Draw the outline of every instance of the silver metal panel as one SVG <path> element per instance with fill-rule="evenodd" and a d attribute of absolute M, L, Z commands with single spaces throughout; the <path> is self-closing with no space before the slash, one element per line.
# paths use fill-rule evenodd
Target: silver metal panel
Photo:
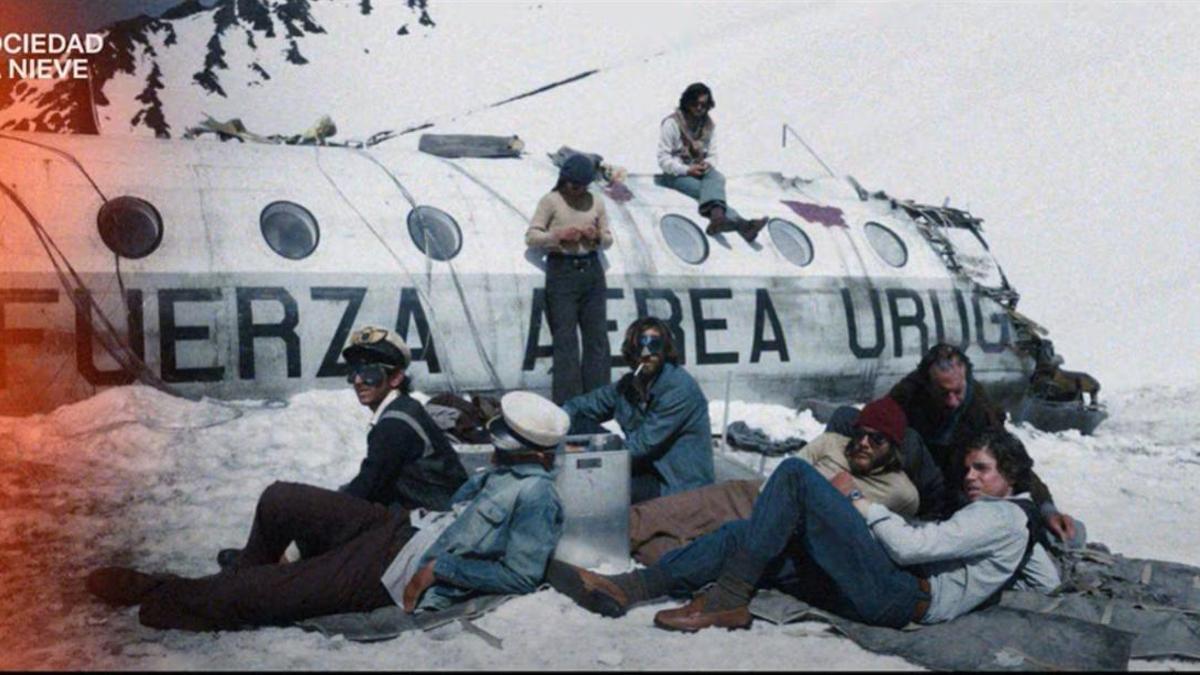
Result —
<path fill-rule="evenodd" d="M 629 564 L 630 457 L 619 437 L 610 433 L 588 437 L 573 436 L 566 439 L 567 452 L 559 456 L 556 487 L 564 508 L 564 532 L 555 553 L 555 558 L 580 566 L 593 568 L 603 565 L 612 565 L 623 569 Z"/>

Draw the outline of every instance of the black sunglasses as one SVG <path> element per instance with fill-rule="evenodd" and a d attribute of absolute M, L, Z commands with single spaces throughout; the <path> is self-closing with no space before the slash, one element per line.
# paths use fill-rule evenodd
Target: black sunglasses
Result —
<path fill-rule="evenodd" d="M 876 431 L 868 432 L 864 429 L 860 427 L 855 427 L 853 437 L 856 442 L 865 437 L 872 446 L 876 447 L 880 447 L 889 442 L 888 437 L 881 432 Z"/>
<path fill-rule="evenodd" d="M 365 385 L 372 387 L 376 387 L 383 383 L 388 377 L 390 372 L 394 368 L 378 363 L 356 363 L 350 365 L 350 370 L 347 374 L 346 381 L 350 384 L 354 384 L 357 376 Z"/>
<path fill-rule="evenodd" d="M 638 343 L 645 351 L 652 355 L 660 354 L 663 350 L 664 346 L 664 340 L 662 336 L 654 335 L 644 334 L 639 336 Z"/>

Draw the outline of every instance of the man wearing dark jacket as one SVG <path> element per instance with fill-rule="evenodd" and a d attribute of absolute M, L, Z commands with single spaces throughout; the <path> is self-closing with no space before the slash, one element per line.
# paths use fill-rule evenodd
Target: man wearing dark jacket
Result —
<path fill-rule="evenodd" d="M 916 368 L 892 388 L 888 394 L 904 408 L 910 428 L 917 432 L 949 485 L 961 484 L 961 462 L 955 459 L 965 448 L 969 440 L 988 430 L 1004 430 L 1005 412 L 992 401 L 983 386 L 973 378 L 971 360 L 959 349 L 949 344 L 937 344 L 928 351 Z M 1031 473 L 1030 493 L 1033 500 L 1037 503 L 1050 530 L 1065 541 L 1070 542 L 1076 539 L 1076 522 L 1068 515 L 1059 512 L 1047 487 L 1036 475 Z"/>
<path fill-rule="evenodd" d="M 365 326 L 352 336 L 352 343 L 342 353 L 351 368 L 346 380 L 352 384 L 360 403 L 374 412 L 367 436 L 367 455 L 363 460 L 358 474 L 338 491 L 372 502 L 409 511 L 419 508 L 440 511 L 448 510 L 453 493 L 467 480 L 466 472 L 447 438 L 421 405 L 409 395 L 411 384 L 405 371 L 411 360 L 410 350 L 401 338 L 392 331 Z"/>
<path fill-rule="evenodd" d="M 339 492 L 385 507 L 392 511 L 412 511 L 422 508 L 433 511 L 449 511 L 452 496 L 468 478 L 458 456 L 444 434 L 421 405 L 409 395 L 411 384 L 405 371 L 411 360 L 411 350 L 397 334 L 383 329 L 367 326 L 355 331 L 342 355 L 350 366 L 347 382 L 352 384 L 360 403 L 374 412 L 367 436 L 367 456 L 362 460 L 358 474 L 348 483 L 338 488 Z M 275 488 L 280 501 L 309 499 L 311 486 L 293 483 L 281 483 Z M 221 550 L 216 560 L 223 569 L 236 565 L 243 551 L 231 548 Z M 300 557 L 308 557 L 312 552 L 303 541 L 297 541 Z"/>

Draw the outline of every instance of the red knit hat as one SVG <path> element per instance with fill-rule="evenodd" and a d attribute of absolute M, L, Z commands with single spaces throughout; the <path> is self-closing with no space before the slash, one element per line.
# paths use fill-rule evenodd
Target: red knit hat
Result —
<path fill-rule="evenodd" d="M 907 418 L 901 406 L 890 397 L 885 396 L 866 405 L 860 413 L 856 425 L 874 428 L 883 434 L 897 446 L 901 445 L 907 426 Z"/>

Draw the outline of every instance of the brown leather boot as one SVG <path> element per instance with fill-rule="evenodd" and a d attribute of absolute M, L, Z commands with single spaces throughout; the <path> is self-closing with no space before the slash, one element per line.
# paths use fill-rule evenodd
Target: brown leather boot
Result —
<path fill-rule="evenodd" d="M 726 216 L 724 208 L 719 206 L 715 206 L 710 209 L 708 215 L 710 222 L 704 231 L 710 236 L 714 236 L 737 228 Z"/>
<path fill-rule="evenodd" d="M 748 221 L 744 221 L 738 229 L 741 236 L 748 243 L 753 243 L 761 230 L 767 225 L 767 218 L 756 218 Z"/>
<path fill-rule="evenodd" d="M 568 596 L 579 605 L 588 610 L 606 617 L 621 617 L 632 603 L 625 591 L 607 577 L 577 566 L 557 560 L 552 560 L 547 567 L 546 579 L 555 590 Z"/>
<path fill-rule="evenodd" d="M 685 606 L 671 610 L 663 610 L 657 613 L 654 618 L 655 625 L 666 630 L 693 632 L 710 627 L 720 627 L 728 629 L 745 629 L 750 627 L 752 620 L 747 604 L 723 610 L 706 610 L 712 591 L 698 595 Z"/>

